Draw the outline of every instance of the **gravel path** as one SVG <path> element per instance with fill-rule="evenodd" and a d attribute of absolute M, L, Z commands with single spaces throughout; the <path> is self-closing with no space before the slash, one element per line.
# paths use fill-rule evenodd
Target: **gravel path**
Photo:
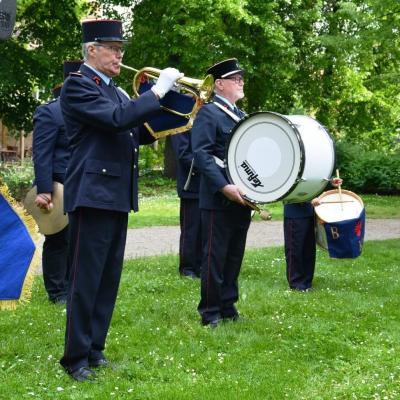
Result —
<path fill-rule="evenodd" d="M 125 254 L 125 259 L 129 259 L 144 256 L 168 254 L 177 254 L 179 243 L 179 227 L 173 226 L 162 227 L 156 227 L 133 229 L 129 229 L 128 232 Z M 261 222 L 253 222 L 250 226 L 247 241 L 246 248 L 256 248 L 283 245 L 283 222 L 279 221 Z M 400 238 L 400 219 L 369 219 L 366 223 L 366 231 L 365 240 L 382 240 Z"/>
<path fill-rule="evenodd" d="M 153 256 L 169 254 L 178 254 L 179 244 L 179 226 L 158 226 L 154 227 L 133 229 L 128 230 L 126 247 L 125 252 L 125 259 L 130 259 L 145 256 Z M 264 221 L 251 223 L 247 239 L 246 248 L 258 248 L 283 245 L 283 221 L 273 221 L 265 222 Z M 369 219 L 366 223 L 366 229 L 365 240 L 383 240 L 400 238 L 400 219 Z M 41 265 L 39 265 L 36 273 L 41 274 Z M 39 245 L 42 246 L 43 242 L 43 237 Z"/>

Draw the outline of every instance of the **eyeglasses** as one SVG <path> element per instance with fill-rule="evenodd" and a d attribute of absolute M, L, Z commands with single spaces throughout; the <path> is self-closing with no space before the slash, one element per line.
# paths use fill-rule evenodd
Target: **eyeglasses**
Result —
<path fill-rule="evenodd" d="M 234 76 L 236 77 L 231 77 L 225 78 L 225 79 L 233 81 L 237 84 L 239 85 L 240 84 L 244 84 L 244 80 L 242 76 Z"/>
<path fill-rule="evenodd" d="M 126 50 L 122 47 L 110 45 L 98 44 L 94 44 L 95 47 L 101 47 L 109 49 L 110 51 L 116 55 L 120 55 L 118 54 L 124 55 L 125 51 Z"/>

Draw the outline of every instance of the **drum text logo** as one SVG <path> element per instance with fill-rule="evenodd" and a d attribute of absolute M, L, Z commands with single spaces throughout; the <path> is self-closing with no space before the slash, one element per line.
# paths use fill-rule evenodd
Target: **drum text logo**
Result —
<path fill-rule="evenodd" d="M 247 161 L 248 160 L 244 160 L 240 166 L 241 167 L 242 167 L 247 175 L 247 178 L 253 187 L 264 187 L 258 177 L 258 175 L 249 164 Z"/>

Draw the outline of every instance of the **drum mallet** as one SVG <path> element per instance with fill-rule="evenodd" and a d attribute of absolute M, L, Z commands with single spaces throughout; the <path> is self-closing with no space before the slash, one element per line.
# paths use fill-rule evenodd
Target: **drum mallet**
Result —
<path fill-rule="evenodd" d="M 272 213 L 268 211 L 262 210 L 255 204 L 245 199 L 243 199 L 243 200 L 247 206 L 259 213 L 260 216 L 262 220 L 267 221 L 271 220 L 272 218 Z"/>

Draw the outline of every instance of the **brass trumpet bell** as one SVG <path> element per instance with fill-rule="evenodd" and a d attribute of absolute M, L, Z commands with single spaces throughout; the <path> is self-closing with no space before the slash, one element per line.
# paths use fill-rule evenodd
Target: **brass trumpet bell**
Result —
<path fill-rule="evenodd" d="M 158 139 L 170 135 L 184 132 L 191 129 L 192 125 L 197 113 L 203 104 L 209 100 L 213 92 L 214 86 L 214 80 L 212 75 L 208 75 L 202 80 L 186 77 L 181 78 L 177 81 L 175 86 L 161 101 L 161 107 L 164 113 L 174 116 L 167 121 L 167 118 L 157 117 L 153 120 L 145 123 L 146 127 L 153 136 Z M 161 70 L 150 67 L 146 67 L 140 70 L 121 64 L 121 67 L 136 72 L 132 84 L 133 91 L 136 97 L 151 87 L 150 81 L 158 80 Z M 176 104 L 185 103 L 182 111 Z M 174 124 L 177 126 L 170 126 Z"/>

